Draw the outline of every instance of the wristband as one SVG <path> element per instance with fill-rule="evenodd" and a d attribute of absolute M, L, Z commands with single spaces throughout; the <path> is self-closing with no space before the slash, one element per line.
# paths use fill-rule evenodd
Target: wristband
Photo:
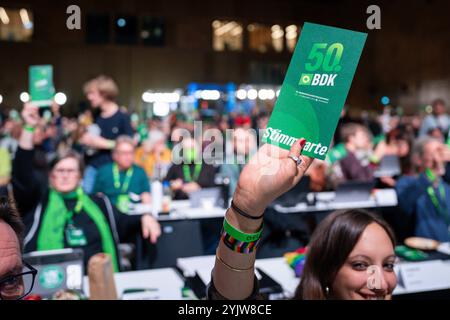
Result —
<path fill-rule="evenodd" d="M 29 132 L 34 133 L 35 129 L 35 127 L 28 125 L 26 125 L 22 128 L 24 128 L 24 130 Z"/>
<path fill-rule="evenodd" d="M 258 216 L 252 216 L 248 214 L 236 206 L 233 200 L 232 199 L 231 204 L 232 209 L 242 216 L 253 220 L 257 220 L 263 218 L 264 214 L 264 212 L 262 215 Z"/>
<path fill-rule="evenodd" d="M 224 224 L 221 234 L 221 239 L 228 248 L 233 251 L 240 253 L 250 253 L 256 250 L 260 241 L 262 231 L 262 227 L 257 233 L 249 234 L 244 233 L 230 225 L 225 217 Z"/>
<path fill-rule="evenodd" d="M 237 229 L 230 224 L 229 223 L 225 217 L 224 220 L 223 227 L 224 231 L 237 240 L 241 241 L 242 242 L 248 242 L 257 241 L 261 236 L 262 230 L 262 226 L 259 231 L 255 233 L 250 233 L 252 234 L 245 233 Z"/>

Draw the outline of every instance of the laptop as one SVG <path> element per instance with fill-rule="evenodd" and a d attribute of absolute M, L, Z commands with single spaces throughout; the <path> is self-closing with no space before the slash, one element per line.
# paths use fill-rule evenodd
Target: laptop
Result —
<path fill-rule="evenodd" d="M 375 185 L 374 181 L 367 182 L 359 181 L 349 181 L 340 184 L 335 192 L 336 196 L 335 197 L 334 202 L 345 203 L 349 203 L 370 200 L 372 191 Z"/>
<path fill-rule="evenodd" d="M 396 176 L 401 174 L 401 169 L 399 157 L 395 155 L 387 155 L 382 158 L 378 167 L 374 173 L 374 177 L 378 178 L 383 177 L 391 177 Z"/>
<path fill-rule="evenodd" d="M 190 193 L 189 197 L 190 203 L 191 208 L 198 208 L 211 209 L 214 207 L 220 206 L 222 197 L 221 190 L 223 190 L 219 187 L 215 187 L 211 188 L 204 188 L 199 190 L 195 192 Z"/>
<path fill-rule="evenodd" d="M 32 292 L 29 294 L 41 296 L 43 299 L 52 297 L 57 292 L 61 290 L 72 290 L 81 293 L 83 292 L 83 279 L 84 273 L 83 254 L 83 250 L 79 249 L 67 249 L 31 252 L 23 255 L 23 259 L 39 271 L 36 276 Z"/>

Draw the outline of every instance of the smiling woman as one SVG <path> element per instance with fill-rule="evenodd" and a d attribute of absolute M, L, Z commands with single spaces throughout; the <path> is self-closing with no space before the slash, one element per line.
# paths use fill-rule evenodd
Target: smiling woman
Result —
<path fill-rule="evenodd" d="M 335 212 L 329 215 L 316 229 L 311 239 L 302 279 L 296 293 L 296 298 L 301 299 L 390 299 L 397 282 L 394 270 L 394 265 L 396 258 L 394 251 L 395 242 L 393 234 L 388 224 L 373 214 L 362 210 L 349 210 L 351 211 Z"/>

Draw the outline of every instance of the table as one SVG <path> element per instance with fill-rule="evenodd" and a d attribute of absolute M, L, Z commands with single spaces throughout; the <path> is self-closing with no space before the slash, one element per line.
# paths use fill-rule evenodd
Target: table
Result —
<path fill-rule="evenodd" d="M 273 206 L 276 211 L 282 213 L 295 213 L 308 212 L 329 211 L 341 209 L 364 208 L 374 208 L 393 207 L 398 204 L 397 197 L 395 189 L 377 189 L 374 193 L 371 198 L 365 201 L 341 202 L 340 203 L 333 201 L 336 194 L 335 192 L 329 192 L 309 193 L 307 197 L 315 197 L 317 200 L 313 206 L 306 203 L 299 203 L 295 206 L 287 207 L 277 204 Z M 191 219 L 203 219 L 220 218 L 224 217 L 226 210 L 225 208 L 215 206 L 208 208 L 190 208 L 190 200 L 176 200 L 171 202 L 171 210 L 169 214 L 165 215 L 159 215 L 157 220 L 164 221 Z M 151 212 L 151 205 L 136 205 L 134 211 L 137 215 L 146 212 Z"/>
<path fill-rule="evenodd" d="M 117 295 L 120 299 L 124 290 L 134 288 L 150 288 L 156 291 L 147 294 L 147 298 L 155 299 L 174 300 L 182 300 L 182 294 L 181 290 L 184 286 L 184 279 L 172 268 L 160 268 L 162 269 L 157 269 L 116 273 L 114 275 L 116 285 Z M 84 278 L 84 292 L 86 296 L 89 296 L 89 280 L 86 275 Z"/>
<path fill-rule="evenodd" d="M 188 200 L 174 200 L 171 204 L 171 209 L 169 214 L 158 214 L 158 220 L 161 221 L 185 220 L 192 219 L 202 219 L 219 218 L 223 218 L 225 214 L 226 210 L 225 208 L 214 206 L 207 208 L 191 208 L 190 201 Z M 140 214 L 152 211 L 152 206 L 139 204 L 134 206 L 133 214 Z"/>
<path fill-rule="evenodd" d="M 336 192 L 330 192 L 310 193 L 307 197 L 313 195 L 316 199 L 315 205 L 311 206 L 306 203 L 299 203 L 295 206 L 289 207 L 285 207 L 276 203 L 273 207 L 277 212 L 284 213 L 296 213 L 326 211 L 331 211 L 341 209 L 346 209 L 365 208 L 367 209 L 374 208 L 393 207 L 398 205 L 397 195 L 395 189 L 377 189 L 373 194 L 371 198 L 365 201 L 339 202 L 333 201 L 336 195 Z"/>
<path fill-rule="evenodd" d="M 226 209 L 221 207 L 199 208 L 191 208 L 189 199 L 172 201 L 170 214 L 158 216 L 162 230 L 162 234 L 156 246 L 150 246 L 139 237 L 136 241 L 136 269 L 141 269 L 169 267 L 175 264 L 177 258 L 209 254 L 213 254 L 220 231 L 222 222 Z M 349 208 L 381 208 L 397 206 L 397 197 L 394 189 L 381 189 L 374 193 L 373 198 L 363 202 L 337 203 L 333 201 L 335 192 L 309 193 L 317 199 L 315 206 L 309 206 L 305 203 L 300 203 L 293 207 L 283 207 L 278 205 L 268 208 L 264 237 L 268 237 L 274 234 L 272 230 L 285 230 L 283 226 L 279 229 L 273 220 L 284 220 L 284 225 L 299 227 L 302 231 L 301 238 L 296 238 L 298 231 L 291 239 L 290 248 L 301 246 L 306 244 L 312 232 L 323 217 L 330 212 L 336 209 Z M 276 251 L 270 242 L 266 245 L 261 247 L 259 258 L 267 258 L 281 255 L 282 251 Z M 151 206 L 139 205 L 135 207 L 135 213 L 151 211 Z M 173 243 L 180 243 L 176 248 Z M 282 215 L 289 213 L 289 217 Z"/>
<path fill-rule="evenodd" d="M 420 292 L 429 292 L 439 290 L 446 290 L 450 289 L 450 260 L 433 260 L 421 262 L 402 262 L 397 265 L 395 270 L 398 280 L 397 286 L 393 293 L 394 296 L 398 296 L 412 294 Z M 284 293 L 286 297 L 293 297 L 300 278 L 296 278 L 294 270 L 289 266 L 283 257 L 276 258 L 256 259 L 255 266 L 265 272 L 282 286 Z M 183 271 L 185 276 L 197 273 L 206 285 L 211 279 L 211 271 L 214 265 L 215 256 L 200 256 L 202 257 L 181 258 L 177 260 L 177 266 Z"/>
<path fill-rule="evenodd" d="M 138 288 L 151 288 L 156 290 L 145 295 L 145 299 L 184 300 L 182 293 L 185 281 L 183 277 L 191 277 L 197 274 L 206 286 L 211 280 L 211 272 L 214 265 L 215 257 L 210 255 L 177 259 L 177 266 L 184 275 L 180 275 L 174 268 L 166 268 L 116 273 L 114 276 L 116 283 L 117 294 L 120 299 L 125 289 Z M 407 296 L 411 294 L 444 290 L 450 293 L 450 260 L 432 260 L 420 262 L 401 262 L 396 266 L 395 271 L 397 275 L 398 283 L 393 293 L 395 297 Z M 281 285 L 285 297 L 289 298 L 293 296 L 300 280 L 296 278 L 293 270 L 287 263 L 283 257 L 256 259 L 255 266 L 267 274 Z M 84 293 L 89 297 L 89 283 L 88 278 L 84 276 Z M 128 298 L 140 299 L 140 296 L 128 296 Z"/>

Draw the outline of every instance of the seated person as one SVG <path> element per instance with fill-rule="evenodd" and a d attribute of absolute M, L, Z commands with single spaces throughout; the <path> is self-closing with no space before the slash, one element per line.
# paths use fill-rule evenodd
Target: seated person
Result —
<path fill-rule="evenodd" d="M 112 155 L 114 162 L 106 164 L 99 168 L 94 185 L 93 193 L 102 193 L 107 196 L 120 212 L 127 214 L 131 203 L 151 204 L 150 187 L 146 173 L 142 168 L 133 164 L 135 151 L 134 143 L 131 137 L 125 136 L 121 136 L 117 138 Z M 155 243 L 161 232 L 159 224 L 154 217 L 150 216 L 148 219 L 149 227 L 151 227 L 150 238 L 151 242 Z"/>
<path fill-rule="evenodd" d="M 342 174 L 341 178 L 345 181 L 372 181 L 375 168 L 371 163 L 371 160 L 375 159 L 379 161 L 383 155 L 383 148 L 378 148 L 372 153 L 371 133 L 363 126 L 355 123 L 350 123 L 341 128 L 342 138 L 344 142 L 346 151 L 346 156 L 339 161 L 340 170 Z"/>
<path fill-rule="evenodd" d="M 422 237 L 434 239 L 438 241 L 445 242 L 450 241 L 450 234 L 449 230 L 450 222 L 450 185 L 443 181 L 442 177 L 445 173 L 445 162 L 449 161 L 449 152 L 448 147 L 436 139 L 429 137 L 424 137 L 416 141 L 413 150 L 413 160 L 417 167 L 419 172 L 419 176 L 403 176 L 397 181 L 396 188 L 399 205 L 403 212 L 408 215 L 413 217 L 415 221 L 415 226 L 414 235 Z"/>
<path fill-rule="evenodd" d="M 245 164 L 247 163 L 252 151 L 254 152 L 256 148 L 256 140 L 254 135 L 249 131 L 242 128 L 238 128 L 233 131 L 233 154 L 231 159 L 226 158 L 225 162 L 220 168 L 220 173 L 223 177 L 227 177 L 230 181 L 229 185 L 230 189 L 230 193 L 232 194 L 236 188 L 238 179 L 241 172 Z"/>
<path fill-rule="evenodd" d="M 446 133 L 449 131 L 450 123 L 450 117 L 447 113 L 447 110 L 445 102 L 443 99 L 437 99 L 432 102 L 432 113 L 428 115 L 424 118 L 420 127 L 419 134 L 418 132 L 419 137 L 423 137 L 427 135 L 433 134 L 434 129 L 438 128 L 442 133 Z"/>
<path fill-rule="evenodd" d="M 142 146 L 136 149 L 135 159 L 135 163 L 140 166 L 143 167 L 146 173 L 149 178 L 161 178 L 157 169 L 164 170 L 164 168 L 170 166 L 171 162 L 171 151 L 166 145 L 166 137 L 162 131 L 156 130 L 151 130 L 147 139 L 143 141 Z"/>
<path fill-rule="evenodd" d="M 181 164 L 173 164 L 170 168 L 164 180 L 170 181 L 171 187 L 174 193 L 173 197 L 175 200 L 188 199 L 190 193 L 200 190 L 202 188 L 210 188 L 216 186 L 214 181 L 217 170 L 214 166 L 205 163 L 202 158 L 201 161 L 194 161 L 202 154 L 198 143 L 193 139 L 189 137 L 184 137 L 180 146 L 183 151 L 183 158 Z"/>
<path fill-rule="evenodd" d="M 38 108 L 30 104 L 25 104 L 22 114 L 25 124 L 25 128 L 22 132 L 19 142 L 19 146 L 13 164 L 12 179 L 16 203 L 26 225 L 26 234 L 24 245 L 24 252 L 52 250 L 67 248 L 81 248 L 84 252 L 85 266 L 93 255 L 101 252 L 111 255 L 114 271 L 120 271 L 117 246 L 121 239 L 141 231 L 144 238 L 149 238 L 152 231 L 153 219 L 150 215 L 128 215 L 122 214 L 112 205 L 107 197 L 101 196 L 90 196 L 83 192 L 80 186 L 83 169 L 81 158 L 74 152 L 57 157 L 50 166 L 49 182 L 50 188 L 43 188 L 35 178 L 32 160 L 34 152 L 33 137 L 33 131 L 39 120 Z"/>

